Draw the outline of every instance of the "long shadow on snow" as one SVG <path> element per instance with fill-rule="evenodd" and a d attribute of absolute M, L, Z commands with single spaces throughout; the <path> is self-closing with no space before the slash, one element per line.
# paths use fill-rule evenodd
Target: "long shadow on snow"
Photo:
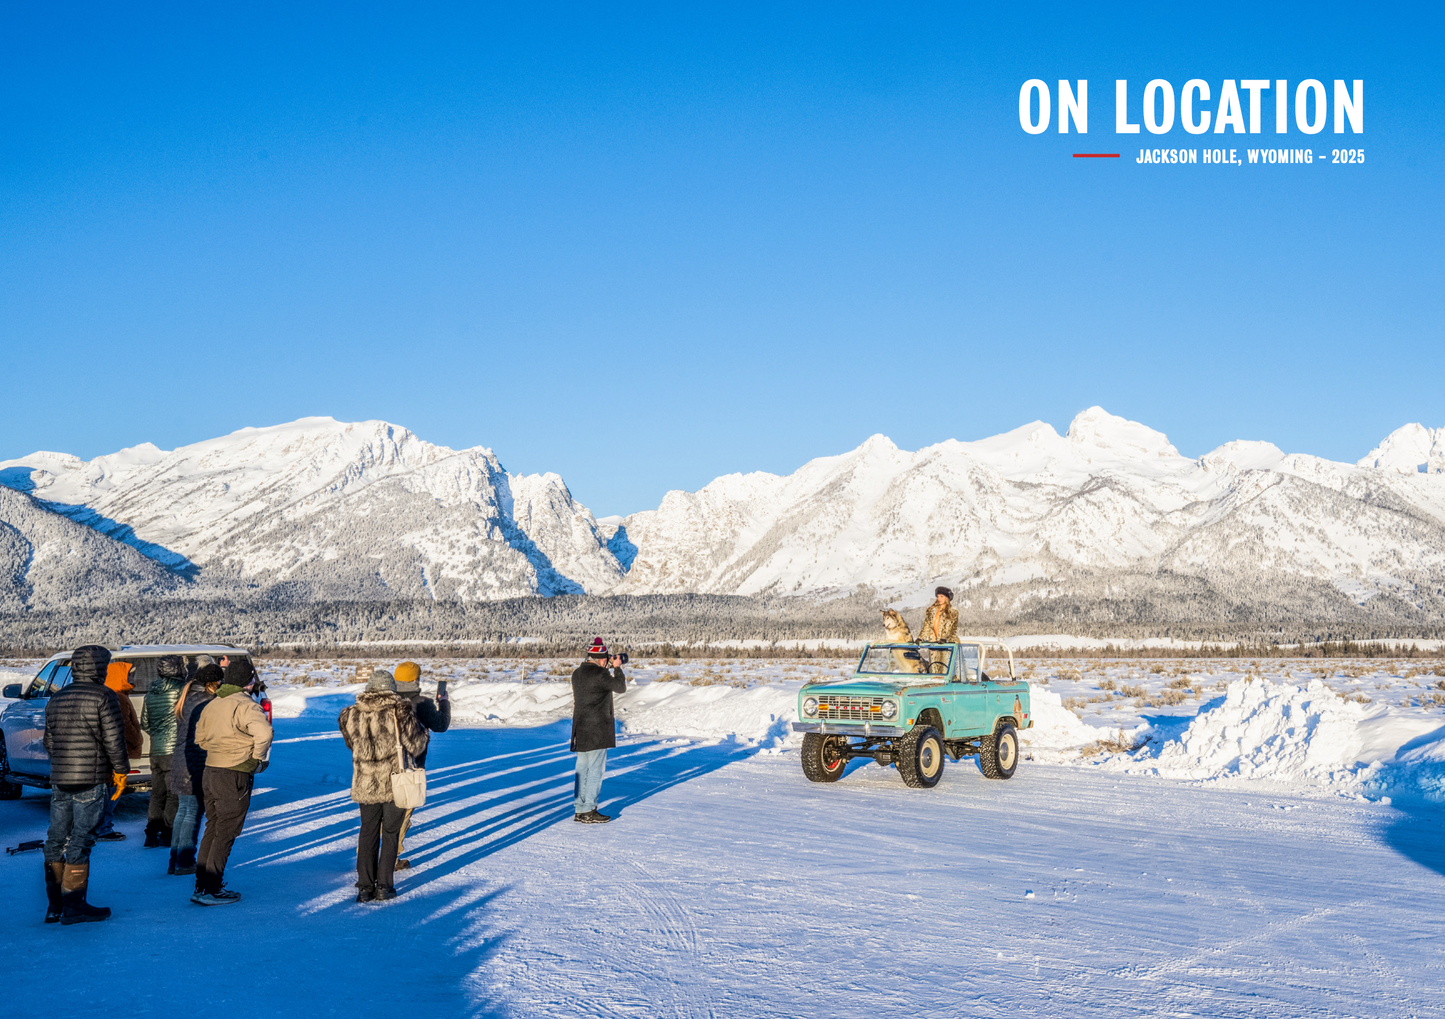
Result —
<path fill-rule="evenodd" d="M 417 813 L 405 852 L 413 867 L 397 876 L 399 891 L 419 890 L 572 817 L 574 756 L 568 749 L 569 722 L 526 729 L 461 729 L 433 736 L 428 763 L 428 803 Z M 278 745 L 276 755 L 304 747 L 308 756 L 320 758 L 330 787 L 296 799 L 283 809 L 269 806 L 247 826 L 247 834 L 265 843 L 245 861 L 247 866 L 279 866 L 320 855 L 334 858 L 338 874 L 353 880 L 355 839 L 360 826 L 357 810 L 337 777 L 349 773 L 350 756 L 340 739 Z M 753 754 L 754 750 L 730 743 L 709 746 L 650 742 L 626 744 L 610 752 L 602 807 L 616 817 L 650 797 Z M 278 721 L 278 738 L 328 735 L 337 710 L 354 699 L 349 695 L 315 698 L 300 719 Z"/>

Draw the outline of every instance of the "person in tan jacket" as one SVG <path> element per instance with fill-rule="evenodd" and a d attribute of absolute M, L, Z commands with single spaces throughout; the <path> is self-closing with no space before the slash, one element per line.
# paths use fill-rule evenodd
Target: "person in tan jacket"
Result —
<path fill-rule="evenodd" d="M 957 643 L 959 612 L 951 606 L 952 592 L 948 587 L 940 586 L 935 589 L 935 603 L 927 608 L 922 626 L 918 632 L 917 643 Z M 935 651 L 931 653 L 932 664 L 931 671 L 936 672 L 946 671 L 947 652 Z"/>
<path fill-rule="evenodd" d="M 268 766 L 273 730 L 261 707 L 245 691 L 255 682 L 256 672 L 248 659 L 238 659 L 227 663 L 222 684 L 213 700 L 204 707 L 195 728 L 195 743 L 207 753 L 202 782 L 206 827 L 196 860 L 196 886 L 191 901 L 201 905 L 229 904 L 239 900 L 241 894 L 224 888 L 224 871 L 234 841 L 241 833 L 249 806 L 254 776 Z"/>

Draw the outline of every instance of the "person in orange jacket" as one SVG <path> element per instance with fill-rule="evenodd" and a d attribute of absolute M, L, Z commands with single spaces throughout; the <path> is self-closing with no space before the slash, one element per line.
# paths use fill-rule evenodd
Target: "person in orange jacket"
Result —
<path fill-rule="evenodd" d="M 127 752 L 132 760 L 140 758 L 145 737 L 129 695 L 135 688 L 129 677 L 133 667 L 132 663 L 111 661 L 108 666 L 104 685 L 116 692 L 121 708 Z M 118 797 L 113 796 L 106 801 L 102 822 L 95 836 L 98 841 L 122 841 L 127 836 L 114 828 L 114 813 Z"/>

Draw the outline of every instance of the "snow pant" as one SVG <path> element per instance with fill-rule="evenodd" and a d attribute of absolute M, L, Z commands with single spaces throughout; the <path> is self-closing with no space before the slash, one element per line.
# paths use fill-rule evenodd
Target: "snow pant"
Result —
<path fill-rule="evenodd" d="M 607 749 L 576 752 L 574 790 L 575 794 L 574 813 L 580 815 L 595 811 L 598 806 L 600 791 L 606 768 Z"/>
<path fill-rule="evenodd" d="M 198 797 L 193 795 L 181 795 L 176 797 L 178 804 L 174 818 L 170 845 L 172 849 L 181 850 L 188 849 L 194 851 L 198 845 L 196 839 L 201 818 L 200 801 Z"/>
<path fill-rule="evenodd" d="M 74 865 L 87 864 L 110 792 L 109 784 L 100 783 L 78 792 L 67 792 L 58 788 L 52 789 L 49 828 L 43 850 L 45 860 L 52 863 L 61 861 Z"/>
<path fill-rule="evenodd" d="M 391 888 L 394 883 L 394 873 L 402 825 L 407 811 L 390 802 L 369 804 L 359 804 L 361 824 L 357 852 L 357 888 L 370 889 L 374 887 Z"/>
<path fill-rule="evenodd" d="M 203 773 L 203 789 L 207 821 L 196 862 L 196 887 L 198 891 L 215 893 L 223 887 L 225 867 L 235 840 L 241 833 L 249 806 L 254 778 L 249 773 L 207 766 Z"/>
<path fill-rule="evenodd" d="M 168 832 L 173 830 L 178 804 L 177 795 L 170 790 L 169 780 L 172 760 L 172 755 L 150 756 L 151 780 L 147 817 L 147 831 Z"/>

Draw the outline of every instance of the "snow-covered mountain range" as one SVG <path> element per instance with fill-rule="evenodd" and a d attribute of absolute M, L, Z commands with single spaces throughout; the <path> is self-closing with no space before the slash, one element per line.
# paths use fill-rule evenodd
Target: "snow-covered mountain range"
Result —
<path fill-rule="evenodd" d="M 832 597 L 866 588 L 901 603 L 920 604 L 938 582 L 956 587 L 963 602 L 1003 589 L 1033 600 L 1063 593 L 1084 578 L 1169 574 L 1219 584 L 1324 583 L 1361 605 L 1382 594 L 1424 610 L 1445 602 L 1445 430 L 1405 425 L 1355 465 L 1284 452 L 1267 442 L 1233 441 L 1196 460 L 1180 455 L 1163 434 L 1095 408 L 1080 413 L 1064 435 L 1041 422 L 973 443 L 951 440 L 910 453 L 877 435 L 849 453 L 813 460 L 787 477 L 761 473 L 723 476 L 697 492 L 670 491 L 657 509 L 599 523 L 556 475 L 512 476 L 489 449 L 447 450 L 386 422 L 342 423 L 323 417 L 241 432 L 167 452 L 146 444 L 86 462 L 64 454 L 39 453 L 0 464 L 0 484 L 12 490 L 0 505 L 0 564 L 11 601 L 51 602 L 74 582 L 38 577 L 66 557 L 93 557 L 103 549 L 134 589 L 266 594 L 337 599 L 428 598 L 468 600 L 565 593 L 802 595 Z M 35 519 L 65 519 L 40 536 Z"/>
<path fill-rule="evenodd" d="M 341 599 L 394 598 L 480 599 L 570 593 L 614 587 L 623 573 L 589 511 L 577 504 L 557 475 L 510 475 L 489 448 L 454 451 L 425 442 L 405 429 L 383 422 L 342 423 L 329 418 L 310 418 L 275 427 L 252 428 L 167 452 L 146 444 L 88 461 L 49 452 L 0 463 L 0 483 L 30 496 L 37 503 L 133 548 L 180 574 L 203 577 L 209 589 L 289 589 L 298 595 Z"/>

